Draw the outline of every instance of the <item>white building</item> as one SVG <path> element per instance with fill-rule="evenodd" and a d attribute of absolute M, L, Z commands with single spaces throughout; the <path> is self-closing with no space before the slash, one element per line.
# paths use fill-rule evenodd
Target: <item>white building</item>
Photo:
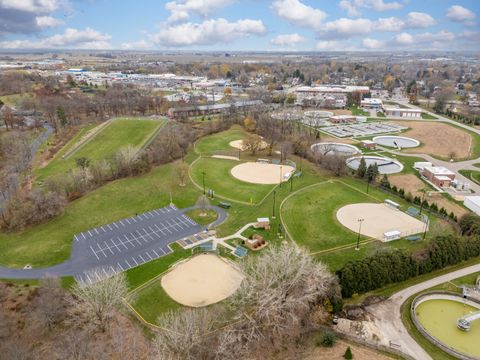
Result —
<path fill-rule="evenodd" d="M 366 98 L 362 100 L 361 101 L 360 106 L 365 109 L 369 109 L 380 110 L 383 106 L 383 102 L 381 99 L 377 98 Z"/>
<path fill-rule="evenodd" d="M 398 117 L 407 118 L 421 118 L 422 111 L 421 109 L 401 108 L 384 108 L 384 112 L 386 116 Z"/>
<path fill-rule="evenodd" d="M 473 212 L 477 214 L 478 215 L 480 215 L 480 196 L 465 196 L 464 201 L 464 205 Z"/>

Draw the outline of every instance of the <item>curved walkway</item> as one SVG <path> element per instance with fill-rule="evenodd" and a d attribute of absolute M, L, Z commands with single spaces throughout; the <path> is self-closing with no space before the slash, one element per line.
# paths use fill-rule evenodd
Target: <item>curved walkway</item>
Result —
<path fill-rule="evenodd" d="M 367 307 L 366 310 L 373 315 L 375 324 L 387 342 L 392 341 L 400 346 L 400 350 L 418 360 L 433 360 L 431 356 L 411 337 L 404 325 L 401 318 L 401 308 L 403 303 L 411 296 L 435 286 L 472 273 L 480 272 L 480 264 L 476 264 L 426 281 L 409 287 L 396 293 L 386 300 L 382 302 Z"/>

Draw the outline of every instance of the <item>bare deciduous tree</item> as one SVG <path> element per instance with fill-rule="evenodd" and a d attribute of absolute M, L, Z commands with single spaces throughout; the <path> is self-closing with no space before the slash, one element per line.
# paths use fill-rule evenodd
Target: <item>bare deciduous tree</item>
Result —
<path fill-rule="evenodd" d="M 211 358 L 214 353 L 211 334 L 215 328 L 219 317 L 218 313 L 210 308 L 200 308 L 198 309 L 191 309 L 175 312 L 170 312 L 162 316 L 158 320 L 159 326 L 163 329 L 156 338 L 154 342 L 154 358 L 164 360 L 186 360 L 207 359 Z"/>
<path fill-rule="evenodd" d="M 128 291 L 128 287 L 126 277 L 122 272 L 99 281 L 92 284 L 78 283 L 74 285 L 72 292 L 76 298 L 74 301 L 75 308 L 79 310 L 96 322 L 101 331 L 105 332 L 116 309 L 121 306 L 122 302 Z M 90 279 L 96 279 L 97 275 L 94 270 L 88 274 Z"/>
<path fill-rule="evenodd" d="M 179 182 L 179 186 L 183 187 L 186 185 L 186 181 L 188 176 L 189 167 L 187 163 L 183 162 L 180 162 L 175 165 L 175 172 Z"/>

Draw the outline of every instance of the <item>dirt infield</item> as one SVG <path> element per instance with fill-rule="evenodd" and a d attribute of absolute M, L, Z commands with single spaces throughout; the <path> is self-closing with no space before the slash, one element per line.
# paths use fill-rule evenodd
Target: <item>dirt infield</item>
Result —
<path fill-rule="evenodd" d="M 362 225 L 361 234 L 370 237 L 383 240 L 385 232 L 396 230 L 402 232 L 402 236 L 423 232 L 424 228 L 424 223 L 414 218 L 399 210 L 394 209 L 384 204 L 364 203 L 357 203 L 344 206 L 337 211 L 336 215 L 337 219 L 342 225 L 355 232 L 359 232 L 359 223 L 358 219 L 364 219 Z"/>
<path fill-rule="evenodd" d="M 239 287 L 243 279 L 243 274 L 227 261 L 216 255 L 210 254 L 201 254 L 192 258 L 173 267 L 167 274 L 162 277 L 161 282 L 162 287 L 171 298 L 182 305 L 193 307 L 200 307 L 209 305 L 220 301 L 232 295 Z"/>
<path fill-rule="evenodd" d="M 418 153 L 425 153 L 444 158 L 449 158 L 451 154 L 454 154 L 456 159 L 461 159 L 471 157 L 472 147 L 472 139 L 471 135 L 459 129 L 445 123 L 414 121 L 394 121 L 394 123 L 411 128 L 401 135 L 404 135 L 419 140 L 422 147 L 414 149 L 404 149 L 405 152 Z"/>
<path fill-rule="evenodd" d="M 229 143 L 230 146 L 234 148 L 239 149 L 243 151 L 245 151 L 245 147 L 243 144 L 243 140 L 234 140 Z M 268 145 L 265 141 L 262 141 L 262 142 L 259 149 L 260 150 L 266 149 Z"/>
<path fill-rule="evenodd" d="M 236 166 L 231 169 L 231 175 L 242 181 L 258 184 L 278 184 L 282 181 L 288 181 L 289 175 L 293 174 L 294 169 L 292 166 L 255 162 L 247 162 Z"/>

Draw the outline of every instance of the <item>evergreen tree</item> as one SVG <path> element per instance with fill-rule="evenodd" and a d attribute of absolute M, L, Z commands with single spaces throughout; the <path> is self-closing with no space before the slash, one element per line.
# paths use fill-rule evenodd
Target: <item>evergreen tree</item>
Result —
<path fill-rule="evenodd" d="M 360 178 L 364 178 L 367 172 L 367 168 L 365 159 L 362 157 L 360 161 L 359 166 L 357 170 L 357 176 Z"/>
<path fill-rule="evenodd" d="M 58 119 L 61 125 L 64 126 L 66 125 L 67 121 L 64 108 L 62 106 L 58 106 L 56 110 L 57 116 Z"/>
<path fill-rule="evenodd" d="M 344 358 L 344 359 L 348 360 L 352 360 L 353 358 L 353 356 L 350 346 L 348 346 L 343 356 Z"/>
<path fill-rule="evenodd" d="M 382 178 L 381 183 L 380 183 L 383 188 L 390 189 L 391 186 L 388 178 L 386 174 L 384 174 Z"/>

